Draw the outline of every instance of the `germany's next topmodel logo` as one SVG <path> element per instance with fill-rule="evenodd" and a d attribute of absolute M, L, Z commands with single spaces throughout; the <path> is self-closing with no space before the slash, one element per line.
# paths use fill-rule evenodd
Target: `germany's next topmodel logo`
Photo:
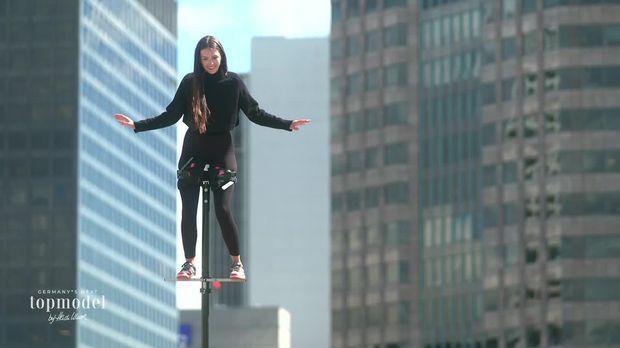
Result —
<path fill-rule="evenodd" d="M 97 309 L 105 309 L 105 296 L 98 294 L 96 290 L 86 290 L 80 289 L 70 290 L 60 289 L 58 290 L 38 290 L 36 296 L 30 296 L 29 301 L 30 309 L 40 311 L 48 314 L 48 323 L 52 324 L 59 321 L 80 320 L 87 319 L 87 315 L 86 311 Z"/>

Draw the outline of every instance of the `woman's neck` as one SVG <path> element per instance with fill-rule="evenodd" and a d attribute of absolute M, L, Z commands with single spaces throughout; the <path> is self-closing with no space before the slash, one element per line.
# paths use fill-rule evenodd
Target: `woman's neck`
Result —
<path fill-rule="evenodd" d="M 207 72 L 205 72 L 204 78 L 205 82 L 215 82 L 219 81 L 222 77 L 220 73 L 218 72 L 214 74 L 210 74 Z"/>

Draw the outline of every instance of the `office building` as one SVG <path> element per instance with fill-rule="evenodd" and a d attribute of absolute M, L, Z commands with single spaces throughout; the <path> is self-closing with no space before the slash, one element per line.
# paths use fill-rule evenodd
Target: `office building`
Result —
<path fill-rule="evenodd" d="M 407 1 L 350 1 L 332 1 L 331 58 L 331 145 L 331 273 L 332 347 L 415 347 L 419 334 L 417 323 L 419 237 L 416 233 L 418 222 L 417 200 L 418 190 L 418 152 L 419 142 L 416 104 L 417 98 L 416 33 L 417 13 L 415 4 Z"/>
<path fill-rule="evenodd" d="M 1 58 L 0 98 L 1 116 L 0 139 L 1 183 L 0 252 L 0 347 L 171 347 L 177 343 L 177 312 L 175 306 L 174 285 L 162 281 L 162 275 L 175 273 L 175 200 L 176 138 L 172 128 L 137 135 L 114 121 L 113 113 L 125 113 L 136 120 L 160 114 L 176 90 L 176 1 L 96 0 L 31 1 L 11 0 L 0 4 Z M 62 312 L 76 317 L 48 324 L 48 315 L 61 316 L 58 310 L 47 311 L 32 307 L 30 297 L 46 299 L 64 297 L 86 300 L 89 293 L 62 295 L 45 291 L 76 290 L 92 292 L 106 307 L 95 309 L 73 308 Z"/>
<path fill-rule="evenodd" d="M 579 347 L 618 345 L 618 271 L 618 235 L 609 228 L 617 219 L 616 198 L 618 131 L 613 115 L 618 109 L 618 68 L 616 60 L 620 7 L 613 1 L 402 1 L 332 1 L 332 243 L 332 275 L 348 274 L 332 284 L 333 347 Z M 409 215 L 411 224 L 396 243 L 398 251 L 413 243 L 403 254 L 409 270 L 401 274 L 401 286 L 389 286 L 397 273 L 385 265 L 392 238 L 387 219 L 391 200 L 389 187 L 382 187 L 383 202 L 373 190 L 375 172 L 386 178 L 395 170 L 390 149 L 384 145 L 382 162 L 374 166 L 373 136 L 390 143 L 399 140 L 397 133 L 388 134 L 391 117 L 388 103 L 379 98 L 379 117 L 373 119 L 375 65 L 384 71 L 379 96 L 388 100 L 408 91 L 408 140 L 411 144 L 405 157 L 413 161 L 399 177 L 409 178 Z M 405 25 L 402 54 L 409 69 L 391 75 L 403 85 L 389 92 L 389 62 L 396 61 L 396 49 L 390 46 L 389 23 L 398 22 L 399 15 Z M 403 292 L 394 298 L 409 299 L 409 308 L 395 317 L 384 299 L 397 288 Z M 386 338 L 393 331 L 401 332 L 397 340 Z M 390 16 L 389 6 L 402 6 Z M 416 286 L 409 288 L 403 286 L 414 278 Z M 373 32 L 379 26 L 384 36 Z M 380 303 L 378 310 L 370 302 Z"/>
<path fill-rule="evenodd" d="M 617 116 L 620 92 L 620 66 L 616 57 L 620 38 L 620 7 L 616 1 L 503 1 L 482 2 L 482 35 L 485 49 L 481 73 L 481 96 L 482 226 L 485 254 L 484 287 L 484 327 L 487 345 L 511 347 L 577 347 L 616 346 L 620 344 L 620 281 L 620 236 L 612 227 L 618 220 L 619 145 Z"/>
<path fill-rule="evenodd" d="M 285 308 L 291 315 L 291 345 L 297 348 L 326 347 L 329 343 L 329 252 L 329 215 L 328 84 L 328 38 L 287 39 L 280 37 L 253 38 L 249 89 L 261 108 L 281 118 L 292 119 L 310 118 L 312 122 L 295 133 L 259 126 L 244 118 L 241 122 L 247 125 L 246 166 L 242 171 L 246 182 L 247 229 L 249 238 L 249 254 L 245 259 L 249 306 L 276 306 Z"/>
<path fill-rule="evenodd" d="M 277 307 L 245 307 L 229 308 L 216 306 L 210 311 L 209 322 L 209 347 L 216 348 L 291 348 L 291 316 L 285 309 Z M 179 317 L 182 348 L 197 348 L 202 347 L 202 314 L 200 310 L 182 310 Z"/>

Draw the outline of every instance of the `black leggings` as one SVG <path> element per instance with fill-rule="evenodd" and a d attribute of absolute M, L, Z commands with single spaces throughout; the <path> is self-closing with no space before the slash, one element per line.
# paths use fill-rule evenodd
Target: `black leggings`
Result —
<path fill-rule="evenodd" d="M 217 166 L 236 171 L 237 166 L 232 137 L 230 132 L 214 134 L 200 134 L 195 131 L 188 130 L 185 135 L 182 151 L 179 161 L 179 169 L 193 156 L 192 163 L 196 163 L 195 170 L 202 170 L 207 163 L 212 167 Z M 239 246 L 238 228 L 232 216 L 231 208 L 234 189 L 235 184 L 224 190 L 213 188 L 214 209 L 224 240 L 231 256 L 236 256 L 240 255 Z M 197 229 L 196 218 L 199 199 L 200 187 L 189 187 L 179 189 L 182 202 L 182 214 L 181 229 L 185 258 L 192 258 L 196 256 Z"/>

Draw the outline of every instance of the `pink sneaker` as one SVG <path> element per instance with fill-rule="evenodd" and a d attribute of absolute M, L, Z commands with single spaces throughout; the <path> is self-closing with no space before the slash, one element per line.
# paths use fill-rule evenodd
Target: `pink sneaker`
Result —
<path fill-rule="evenodd" d="M 245 280 L 246 278 L 242 263 L 234 263 L 230 268 L 231 272 L 229 278 L 232 280 Z"/>
<path fill-rule="evenodd" d="M 177 273 L 176 279 L 179 280 L 188 280 L 192 278 L 196 273 L 196 269 L 193 264 L 189 262 L 185 262 L 182 266 L 181 270 Z"/>

